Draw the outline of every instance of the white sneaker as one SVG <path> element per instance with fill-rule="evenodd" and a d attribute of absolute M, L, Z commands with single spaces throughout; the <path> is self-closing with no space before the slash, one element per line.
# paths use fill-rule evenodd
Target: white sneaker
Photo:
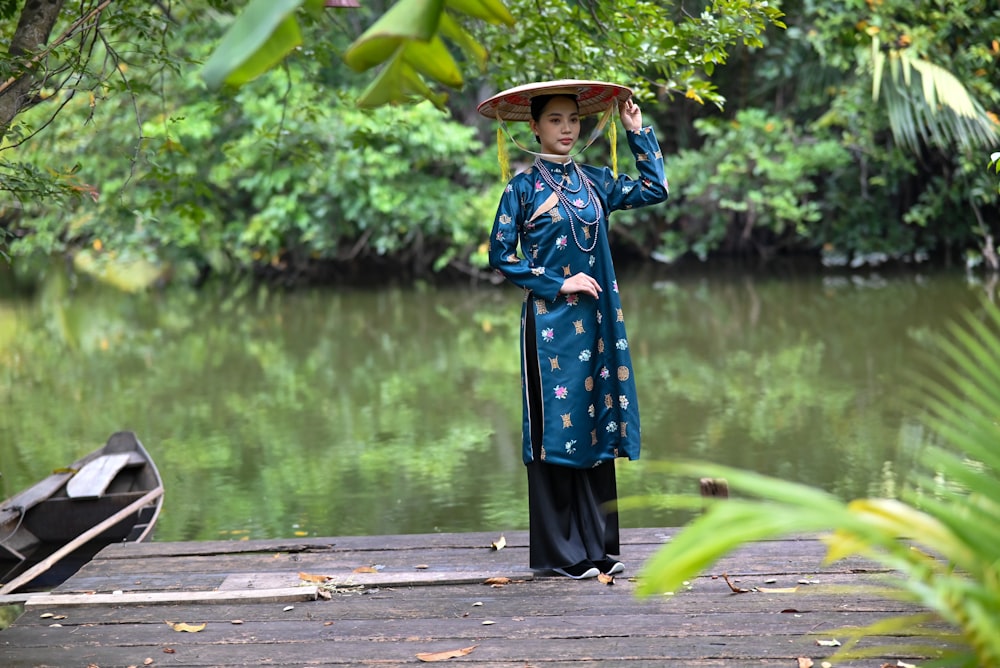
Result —
<path fill-rule="evenodd" d="M 588 569 L 584 570 L 579 574 L 572 574 L 569 570 L 561 568 L 553 568 L 552 570 L 556 573 L 577 580 L 593 578 L 597 577 L 600 573 L 600 571 L 596 566 L 592 566 Z"/>

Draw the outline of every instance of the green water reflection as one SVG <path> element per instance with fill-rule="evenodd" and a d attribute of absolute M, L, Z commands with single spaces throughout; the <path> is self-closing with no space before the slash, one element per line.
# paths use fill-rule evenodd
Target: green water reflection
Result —
<path fill-rule="evenodd" d="M 230 287 L 125 295 L 53 273 L 30 291 L 0 271 L 0 493 L 6 497 L 100 444 L 113 430 L 135 429 L 157 462 L 168 490 L 156 537 L 164 541 L 457 531 L 508 531 L 527 527 L 525 475 L 520 460 L 520 414 L 517 339 L 520 293 L 513 287 L 277 291 Z M 977 309 L 983 289 L 958 274 L 924 272 L 890 276 L 758 275 L 710 270 L 683 274 L 665 271 L 621 278 L 643 416 L 644 460 L 619 465 L 621 495 L 692 491 L 692 482 L 667 478 L 652 463 L 670 457 L 694 457 L 741 466 L 820 486 L 844 497 L 892 493 L 923 436 L 915 415 L 898 400 L 907 370 L 917 367 L 929 336 L 966 309 Z M 625 514 L 624 526 L 674 525 L 687 518 L 673 511 L 652 507 Z"/>

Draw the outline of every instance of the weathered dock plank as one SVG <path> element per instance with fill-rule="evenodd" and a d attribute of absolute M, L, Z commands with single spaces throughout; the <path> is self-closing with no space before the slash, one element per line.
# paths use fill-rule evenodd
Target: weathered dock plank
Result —
<path fill-rule="evenodd" d="M 914 608 L 881 595 L 880 582 L 893 574 L 860 558 L 824 566 L 822 542 L 811 537 L 757 543 L 742 548 L 679 591 L 639 600 L 632 577 L 674 529 L 624 530 L 623 551 L 629 570 L 611 585 L 533 574 L 527 567 L 527 534 L 508 532 L 504 550 L 490 549 L 499 534 L 441 534 L 239 542 L 126 544 L 109 547 L 48 597 L 33 597 L 13 626 L 0 633 L 0 665 L 11 668 L 47 666 L 141 666 L 204 666 L 417 665 L 421 654 L 475 647 L 469 654 L 446 662 L 496 667 L 577 667 L 586 662 L 631 668 L 697 666 L 797 666 L 799 656 L 819 661 L 830 651 L 816 641 L 835 638 L 840 628 L 869 624 Z M 318 589 L 329 598 L 288 603 L 263 596 L 279 587 L 286 591 Z M 919 663 L 920 656 L 888 656 L 837 664 L 838 668 L 866 668 L 899 662 Z M 733 593 L 721 573 L 743 588 L 791 589 L 795 591 Z M 196 633 L 177 632 L 167 621 L 206 626 Z M 303 582 L 298 573 L 330 576 L 327 583 Z M 510 583 L 491 587 L 484 579 L 505 576 Z M 899 639 L 871 638 L 865 647 Z"/>

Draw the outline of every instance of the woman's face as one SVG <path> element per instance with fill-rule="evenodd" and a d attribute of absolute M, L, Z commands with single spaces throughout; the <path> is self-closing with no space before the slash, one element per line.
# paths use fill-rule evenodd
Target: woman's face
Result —
<path fill-rule="evenodd" d="M 539 138 L 541 146 L 541 152 L 562 156 L 568 156 L 579 137 L 580 129 L 580 120 L 576 102 L 571 98 L 562 96 L 552 97 L 543 109 L 538 120 L 532 119 L 531 126 L 533 133 Z"/>

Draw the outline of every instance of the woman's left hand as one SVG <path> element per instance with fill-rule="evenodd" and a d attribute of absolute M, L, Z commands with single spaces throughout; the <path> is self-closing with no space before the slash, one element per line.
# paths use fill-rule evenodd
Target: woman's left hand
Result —
<path fill-rule="evenodd" d="M 642 125 L 642 116 L 641 111 L 637 104 L 630 98 L 628 100 L 619 103 L 619 114 L 621 118 L 623 127 L 628 131 L 637 131 L 641 129 Z"/>

